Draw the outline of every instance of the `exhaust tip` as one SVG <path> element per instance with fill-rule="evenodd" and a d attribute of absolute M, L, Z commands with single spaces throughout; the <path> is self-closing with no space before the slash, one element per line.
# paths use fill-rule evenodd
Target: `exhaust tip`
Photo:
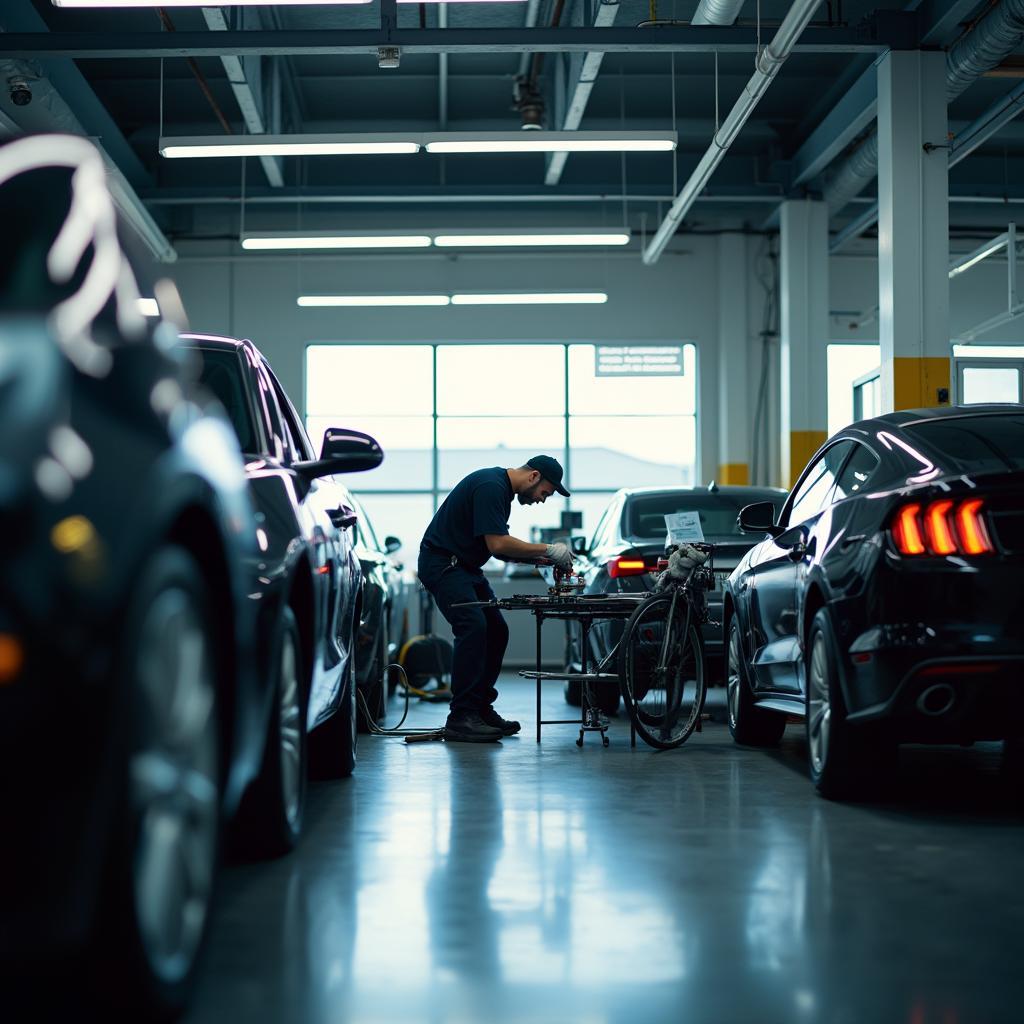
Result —
<path fill-rule="evenodd" d="M 956 699 L 956 693 L 953 687 L 946 683 L 940 683 L 928 687 L 921 692 L 916 703 L 918 710 L 923 714 L 933 717 L 937 717 L 945 714 L 952 709 Z"/>

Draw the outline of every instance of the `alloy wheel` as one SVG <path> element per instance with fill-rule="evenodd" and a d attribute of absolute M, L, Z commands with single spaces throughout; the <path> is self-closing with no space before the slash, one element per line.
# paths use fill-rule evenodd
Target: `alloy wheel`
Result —
<path fill-rule="evenodd" d="M 294 829 L 298 828 L 301 816 L 302 759 L 301 742 L 301 692 L 298 674 L 298 661 L 294 638 L 290 631 L 286 631 L 283 638 L 279 671 L 279 703 L 281 755 L 280 760 L 282 790 L 285 813 L 290 826 Z"/>
<path fill-rule="evenodd" d="M 728 653 L 727 700 L 730 725 L 735 729 L 739 712 L 741 677 L 741 665 L 740 660 L 742 656 L 739 645 L 739 636 L 738 631 L 730 630 Z"/>
<path fill-rule="evenodd" d="M 218 745 L 213 664 L 208 638 L 193 598 L 184 588 L 172 587 L 159 592 L 142 619 L 135 672 L 138 688 L 138 746 L 130 760 L 130 799 L 137 830 L 132 881 L 139 931 L 152 969 L 164 982 L 175 983 L 187 975 L 200 945 L 212 892 L 218 837 Z"/>
<path fill-rule="evenodd" d="M 811 760 L 815 774 L 820 774 L 828 756 L 831 711 L 827 665 L 827 653 L 824 635 L 819 632 L 815 634 L 812 648 L 808 684 L 808 737 Z"/>

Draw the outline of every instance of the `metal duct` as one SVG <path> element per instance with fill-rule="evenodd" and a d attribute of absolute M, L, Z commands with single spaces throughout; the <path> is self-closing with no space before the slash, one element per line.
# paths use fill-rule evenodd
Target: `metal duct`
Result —
<path fill-rule="evenodd" d="M 947 96 L 950 101 L 959 95 L 982 74 L 996 66 L 1019 46 L 1024 32 L 1024 0 L 1004 0 L 992 10 L 947 53 Z M 877 133 L 872 133 L 835 172 L 824 194 L 830 213 L 835 213 L 858 195 L 877 175 L 878 140 Z"/>
<path fill-rule="evenodd" d="M 701 0 L 699 5 L 692 19 L 691 24 L 696 25 L 731 25 L 737 18 L 745 0 Z"/>
<path fill-rule="evenodd" d="M 643 264 L 650 265 L 656 262 L 683 219 L 707 184 L 709 180 L 783 65 L 821 0 L 795 0 L 771 42 L 758 55 L 755 71 L 685 185 L 675 199 L 662 222 L 642 254 Z"/>

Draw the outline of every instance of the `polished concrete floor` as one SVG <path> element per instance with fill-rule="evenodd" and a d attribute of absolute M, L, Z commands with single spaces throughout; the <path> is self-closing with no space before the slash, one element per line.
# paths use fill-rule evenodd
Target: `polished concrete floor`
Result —
<path fill-rule="evenodd" d="M 684 1022 L 965 1024 L 1024 1020 L 1024 824 L 1008 804 L 999 773 L 999 748 L 905 749 L 891 800 L 873 805 L 835 805 L 816 797 L 806 777 L 802 727 L 792 725 L 779 751 L 767 752 L 735 748 L 724 725 L 711 723 L 678 751 L 630 750 L 625 720 L 615 722 L 609 750 L 592 740 L 580 751 L 571 726 L 549 727 L 536 745 L 531 685 L 509 676 L 500 709 L 524 720 L 524 734 L 494 746 L 407 744 L 391 738 L 361 737 L 356 777 L 312 786 L 306 835 L 294 855 L 275 863 L 228 866 L 189 1024 L 340 1024 L 344 1022 Z M 415 725 L 441 721 L 441 708 L 417 706 Z M 546 717 L 564 717 L 560 691 L 551 685 Z"/>

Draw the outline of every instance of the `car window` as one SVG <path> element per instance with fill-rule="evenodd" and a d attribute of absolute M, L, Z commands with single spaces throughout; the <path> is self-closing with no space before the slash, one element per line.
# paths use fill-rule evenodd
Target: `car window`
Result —
<path fill-rule="evenodd" d="M 262 363 L 257 363 L 256 369 L 259 391 L 258 402 L 264 414 L 271 448 L 270 454 L 277 460 L 292 462 L 297 459 L 297 450 L 291 437 L 284 426 L 277 400 L 269 375 Z"/>
<path fill-rule="evenodd" d="M 633 495 L 626 504 L 623 519 L 623 533 L 629 540 L 637 542 L 662 542 L 668 535 L 664 516 L 681 512 L 694 512 L 698 514 L 703 536 L 708 539 L 727 538 L 741 535 L 737 520 L 741 508 L 758 501 L 773 501 L 778 508 L 780 496 L 777 492 L 768 490 L 762 495 L 749 491 L 741 495 L 734 493 L 680 489 L 672 491 Z"/>
<path fill-rule="evenodd" d="M 283 422 L 298 453 L 299 460 L 311 460 L 315 458 L 311 445 L 292 404 L 288 396 L 271 370 L 267 367 L 274 389 Z"/>
<path fill-rule="evenodd" d="M 260 454 L 263 446 L 260 439 L 245 383 L 244 368 L 235 350 L 200 349 L 202 363 L 199 380 L 216 398 L 224 408 L 237 436 L 242 451 L 247 454 Z"/>
<path fill-rule="evenodd" d="M 604 510 L 595 529 L 589 545 L 589 550 L 593 551 L 605 542 L 607 529 L 611 521 L 611 511 L 616 502 L 614 498 L 611 503 Z"/>
<path fill-rule="evenodd" d="M 798 487 L 792 495 L 789 504 L 789 512 L 786 525 L 790 527 L 798 525 L 816 516 L 830 504 L 837 477 L 854 444 L 851 440 L 842 440 L 828 448 L 806 473 Z"/>
<path fill-rule="evenodd" d="M 838 477 L 834 499 L 838 501 L 864 492 L 879 468 L 880 460 L 878 455 L 865 445 L 855 442 L 853 451 Z"/>
<path fill-rule="evenodd" d="M 1024 413 L 1009 411 L 1005 414 L 993 415 L 959 416 L 909 424 L 904 428 L 908 437 L 923 441 L 934 454 L 944 470 L 955 472 L 998 472 L 1024 469 Z"/>
<path fill-rule="evenodd" d="M 353 495 L 349 494 L 349 502 L 358 516 L 357 529 L 365 546 L 374 550 L 383 551 L 383 547 L 379 543 L 371 521 L 367 515 L 365 509 Z"/>

